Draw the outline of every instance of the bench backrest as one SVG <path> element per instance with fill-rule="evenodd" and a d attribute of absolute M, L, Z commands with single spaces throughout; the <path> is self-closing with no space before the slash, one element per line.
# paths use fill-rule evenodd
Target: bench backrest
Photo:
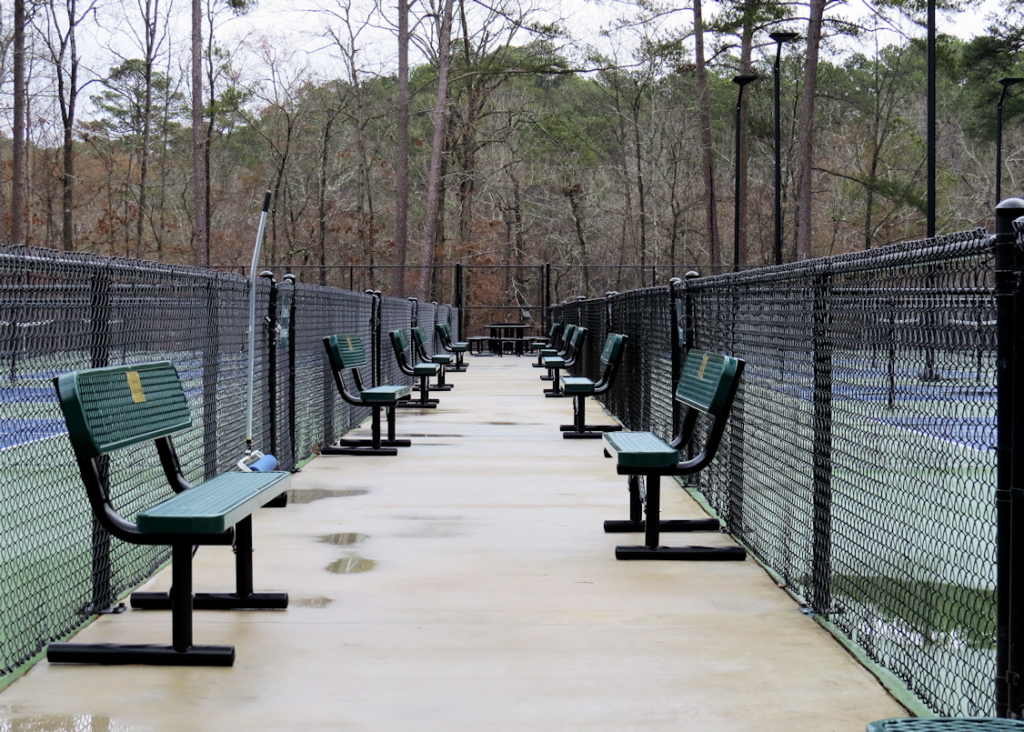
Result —
<path fill-rule="evenodd" d="M 675 395 L 676 399 L 687 406 L 717 417 L 727 404 L 735 382 L 739 377 L 739 360 L 720 354 L 692 349 L 686 355 Z"/>
<path fill-rule="evenodd" d="M 190 409 L 175 367 L 168 361 L 83 370 L 62 375 L 55 380 L 59 403 L 63 411 L 73 447 L 80 458 L 92 458 L 126 447 L 167 436 L 192 427 Z"/>
<path fill-rule="evenodd" d="M 553 341 L 562 328 L 562 324 L 558 322 L 552 322 L 548 335 Z"/>
<path fill-rule="evenodd" d="M 338 334 L 329 336 L 327 350 L 332 370 L 351 369 L 367 365 L 369 363 L 360 336 Z"/>
<path fill-rule="evenodd" d="M 574 332 L 578 327 L 574 324 L 566 324 L 563 329 L 561 336 L 561 341 L 564 347 L 568 346 Z"/>
<path fill-rule="evenodd" d="M 604 348 L 601 354 L 600 360 L 605 367 L 610 367 L 617 363 L 621 356 L 623 343 L 625 338 L 622 334 L 612 333 L 607 338 Z"/>
<path fill-rule="evenodd" d="M 404 332 L 400 330 L 396 330 L 389 333 L 393 346 L 397 354 L 404 354 L 409 348 L 409 344 Z"/>
<path fill-rule="evenodd" d="M 579 326 L 573 326 L 574 328 L 571 338 L 569 339 L 569 343 L 574 350 L 574 351 L 579 349 L 587 331 L 586 328 Z"/>
<path fill-rule="evenodd" d="M 413 338 L 418 348 L 425 350 L 427 340 L 425 331 L 423 327 L 418 326 L 411 329 Z"/>

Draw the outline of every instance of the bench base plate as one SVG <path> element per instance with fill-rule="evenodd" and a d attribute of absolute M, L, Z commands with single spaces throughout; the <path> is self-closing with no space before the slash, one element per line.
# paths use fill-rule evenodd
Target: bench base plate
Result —
<path fill-rule="evenodd" d="M 539 376 L 540 380 L 548 381 L 552 381 L 554 377 L 549 374 L 550 375 L 545 375 Z"/>
<path fill-rule="evenodd" d="M 396 408 L 419 409 L 428 409 L 437 408 L 439 401 L 437 400 L 429 400 L 423 405 L 418 399 L 414 400 L 399 402 L 395 405 Z"/>
<path fill-rule="evenodd" d="M 371 446 L 322 446 L 320 449 L 320 455 L 354 455 L 377 456 L 395 456 L 399 453 L 396 447 L 382 447 L 376 450 Z M 383 446 L 385 441 L 381 441 Z"/>
<path fill-rule="evenodd" d="M 615 552 L 616 560 L 652 560 L 697 561 L 743 561 L 746 557 L 746 550 L 741 547 L 705 547 L 701 546 L 673 547 L 660 546 L 656 549 L 652 549 L 646 546 L 617 546 Z"/>
<path fill-rule="evenodd" d="M 51 663 L 84 663 L 110 665 L 137 664 L 165 666 L 205 666 L 228 667 L 233 665 L 235 657 L 234 646 L 193 645 L 184 651 L 177 651 L 170 645 L 52 643 L 47 646 L 47 660 Z"/>
<path fill-rule="evenodd" d="M 342 447 L 372 447 L 372 439 L 366 438 L 338 439 L 335 446 Z M 392 440 L 381 438 L 380 443 L 381 447 L 410 447 L 412 443 L 410 439 L 398 439 Z"/>
<path fill-rule="evenodd" d="M 585 432 L 568 431 L 562 433 L 563 439 L 601 439 L 604 433 L 602 432 L 585 431 Z"/>
<path fill-rule="evenodd" d="M 460 366 L 447 366 L 446 371 L 450 373 L 458 373 L 467 372 L 468 366 L 464 364 Z"/>
<path fill-rule="evenodd" d="M 570 398 L 573 396 L 571 394 L 567 394 L 563 391 L 560 390 L 556 392 L 554 389 L 545 389 L 543 390 L 545 397 L 552 398 Z"/>
<path fill-rule="evenodd" d="M 660 532 L 704 532 L 719 531 L 721 527 L 718 519 L 691 519 L 689 520 L 661 520 L 658 527 Z M 604 533 L 641 533 L 646 531 L 646 520 L 635 521 L 625 520 L 610 520 L 604 522 Z"/>
<path fill-rule="evenodd" d="M 194 610 L 270 610 L 287 609 L 289 602 L 288 592 L 258 592 L 242 597 L 236 593 L 194 593 L 192 606 Z M 133 609 L 146 610 L 172 610 L 172 604 L 169 594 L 165 592 L 134 592 L 130 597 L 130 602 Z"/>

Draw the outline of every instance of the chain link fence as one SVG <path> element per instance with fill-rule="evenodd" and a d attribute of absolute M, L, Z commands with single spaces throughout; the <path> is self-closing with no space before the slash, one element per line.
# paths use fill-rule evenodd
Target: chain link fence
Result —
<path fill-rule="evenodd" d="M 993 714 L 996 640 L 996 282 L 993 237 L 976 231 L 832 258 L 690 280 L 552 308 L 554 321 L 580 323 L 592 330 L 579 373 L 598 378 L 597 351 L 608 331 L 630 337 L 620 377 L 602 401 L 631 430 L 650 430 L 667 439 L 673 431 L 673 386 L 685 348 L 692 347 L 743 357 L 748 365 L 718 458 L 696 480 L 696 489 L 737 539 L 823 624 L 897 677 L 934 712 L 949 716 Z"/>
<path fill-rule="evenodd" d="M 161 360 L 175 363 L 192 409 L 193 427 L 173 438 L 188 480 L 196 483 L 232 469 L 245 450 L 248 307 L 249 280 L 238 274 L 86 255 L 0 247 L 0 534 L 0 688 L 52 641 L 69 635 L 147 579 L 169 559 L 168 549 L 127 544 L 112 538 L 93 520 L 51 381 L 60 374 L 79 369 Z M 398 373 L 387 332 L 371 322 L 379 307 L 387 328 L 409 330 L 416 307 L 413 302 L 300 283 L 287 276 L 280 282 L 265 277 L 258 280 L 254 428 L 254 446 L 277 457 L 281 469 L 289 470 L 313 454 L 315 445 L 329 443 L 359 424 L 370 412 L 341 401 L 328 369 L 321 338 L 334 332 L 361 336 L 372 363 L 362 374 L 366 384 L 410 383 L 411 378 Z M 106 464 L 118 511 L 128 517 L 171 494 L 154 450 L 146 445 L 114 454 Z M 420 305 L 418 322 L 431 332 L 441 316 L 457 330 L 457 309 Z"/>

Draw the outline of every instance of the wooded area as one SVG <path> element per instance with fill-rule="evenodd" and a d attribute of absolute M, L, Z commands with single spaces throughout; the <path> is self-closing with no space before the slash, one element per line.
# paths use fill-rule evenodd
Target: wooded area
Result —
<path fill-rule="evenodd" d="M 329 265 L 408 265 L 390 270 L 391 294 L 449 300 L 438 270 L 420 264 L 477 264 L 678 265 L 710 272 L 731 269 L 735 194 L 743 268 L 775 262 L 773 64 L 779 51 L 783 261 L 866 249 L 925 235 L 925 50 L 920 3 L 889 2 L 855 23 L 843 2 L 742 0 L 664 7 L 645 0 L 614 8 L 603 45 L 577 43 L 568 23 L 517 0 L 485 5 L 469 0 L 399 0 L 398 7 L 359 7 L 350 0 L 324 0 L 308 14 L 302 41 L 283 27 L 239 39 L 226 30 L 235 16 L 250 11 L 249 0 L 194 0 L 188 8 L 163 0 L 14 0 L 0 8 L 0 104 L 3 122 L 0 242 L 182 263 L 241 265 L 248 261 L 264 189 L 275 191 L 264 250 L 269 264 L 299 266 L 305 281 L 346 285 L 348 276 Z M 971 39 L 938 37 L 937 233 L 990 224 L 995 202 L 996 112 L 1004 77 L 1024 76 L 1018 58 L 1024 39 L 1023 0 L 1007 0 L 986 33 Z M 1012 87 L 1004 109 L 1003 196 L 1021 193 L 1024 153 L 1022 87 Z M 573 272 L 572 292 L 595 296 L 586 266 Z M 733 77 L 754 74 L 740 114 Z M 778 44 L 769 33 L 798 32 L 798 39 Z M 190 13 L 192 38 L 176 37 Z M 736 158 L 734 119 L 743 131 Z M 879 27 L 912 29 L 903 37 Z M 119 43 L 102 43 L 115 27 Z"/>

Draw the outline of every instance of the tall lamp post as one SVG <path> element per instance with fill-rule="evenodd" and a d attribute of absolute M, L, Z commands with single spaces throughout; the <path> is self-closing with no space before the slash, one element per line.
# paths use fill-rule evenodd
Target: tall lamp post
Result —
<path fill-rule="evenodd" d="M 741 182 L 740 178 L 741 162 L 741 116 L 744 87 L 758 79 L 758 75 L 741 75 L 733 78 L 733 82 L 739 86 L 736 108 L 735 157 L 735 184 L 733 272 L 739 271 L 740 259 L 740 202 Z"/>
<path fill-rule="evenodd" d="M 1004 102 L 1011 86 L 1024 82 L 1024 78 L 1012 77 L 1004 77 L 998 81 L 1002 86 L 1002 90 L 997 107 L 997 126 L 996 149 L 996 203 L 998 204 L 1001 200 L 1002 145 L 1003 109 Z"/>
<path fill-rule="evenodd" d="M 779 266 L 782 262 L 782 222 L 781 199 L 781 132 L 780 109 L 780 65 L 782 44 L 796 40 L 800 35 L 792 32 L 773 32 L 769 37 L 777 43 L 777 50 L 773 69 L 774 81 L 774 151 L 775 177 L 774 248 L 775 264 Z"/>

